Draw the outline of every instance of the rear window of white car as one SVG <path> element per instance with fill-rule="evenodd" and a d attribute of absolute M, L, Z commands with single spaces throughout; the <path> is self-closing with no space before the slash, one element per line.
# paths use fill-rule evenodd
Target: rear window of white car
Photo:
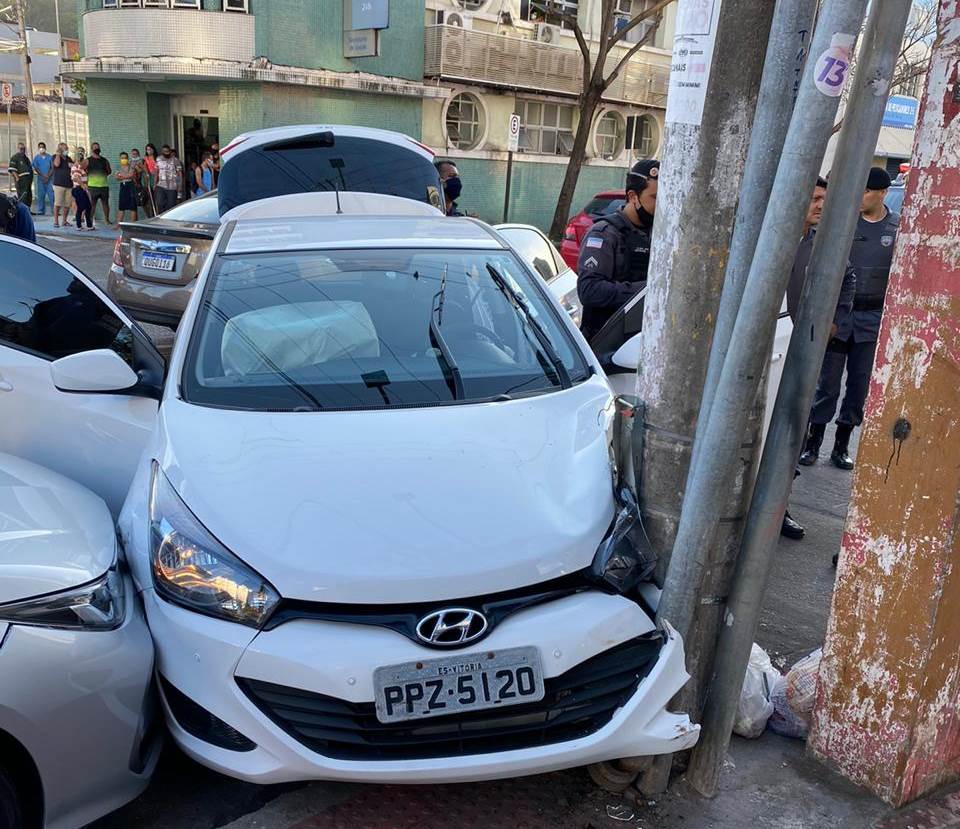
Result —
<path fill-rule="evenodd" d="M 527 270 L 508 251 L 412 250 L 353 250 L 220 255 L 215 262 L 202 301 L 184 366 L 183 389 L 186 400 L 197 404 L 257 411 L 333 410 L 423 406 L 511 398 L 551 391 L 587 378 L 590 369 L 553 306 Z"/>
<path fill-rule="evenodd" d="M 297 193 L 324 191 L 348 191 L 385 194 L 407 198 L 441 207 L 439 175 L 433 163 L 413 148 L 377 139 L 338 135 L 331 132 L 320 133 L 267 143 L 246 149 L 241 145 L 224 165 L 218 180 L 218 196 L 220 216 L 235 207 L 255 200 Z"/>

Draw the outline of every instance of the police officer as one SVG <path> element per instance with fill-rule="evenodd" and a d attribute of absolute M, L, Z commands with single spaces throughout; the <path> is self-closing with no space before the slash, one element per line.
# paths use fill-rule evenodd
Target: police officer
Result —
<path fill-rule="evenodd" d="M 644 160 L 636 163 L 626 176 L 626 202 L 620 211 L 601 217 L 591 228 L 582 241 L 578 263 L 578 294 L 583 307 L 581 329 L 585 339 L 590 340 L 613 314 L 639 292 L 646 283 L 660 167 L 658 160 Z"/>
<path fill-rule="evenodd" d="M 883 202 L 892 181 L 884 168 L 875 167 L 870 170 L 861 205 L 860 216 L 850 252 L 850 262 L 856 274 L 856 288 L 852 309 L 839 323 L 837 331 L 828 344 L 811 412 L 805 449 L 799 461 L 802 465 L 812 465 L 818 458 L 826 426 L 835 414 L 845 367 L 847 372 L 846 390 L 837 420 L 836 437 L 831 456 L 832 463 L 842 469 L 852 469 L 854 465 L 848 450 L 852 430 L 861 424 L 877 340 L 900 215 L 887 209 Z"/>

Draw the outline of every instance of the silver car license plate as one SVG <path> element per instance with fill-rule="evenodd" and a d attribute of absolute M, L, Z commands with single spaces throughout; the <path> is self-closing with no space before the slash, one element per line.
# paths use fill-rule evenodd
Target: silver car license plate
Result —
<path fill-rule="evenodd" d="M 176 257 L 169 254 L 165 254 L 149 252 L 145 252 L 141 254 L 140 264 L 142 268 L 169 272 L 174 270 L 176 263 Z"/>
<path fill-rule="evenodd" d="M 376 668 L 373 678 L 377 719 L 381 722 L 387 723 L 522 704 L 543 699 L 545 691 L 538 648 L 522 647 L 497 651 L 452 656 Z"/>

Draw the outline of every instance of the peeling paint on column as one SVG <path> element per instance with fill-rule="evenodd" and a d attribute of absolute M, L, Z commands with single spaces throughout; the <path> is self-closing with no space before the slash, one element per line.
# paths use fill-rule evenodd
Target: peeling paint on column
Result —
<path fill-rule="evenodd" d="M 815 754 L 896 806 L 907 802 L 960 775 L 960 569 L 953 563 L 960 560 L 960 91 L 960 1 L 942 0 L 939 13 L 939 29 L 922 106 L 907 197 L 893 265 L 868 400 L 851 505 L 846 524 L 809 745 Z"/>

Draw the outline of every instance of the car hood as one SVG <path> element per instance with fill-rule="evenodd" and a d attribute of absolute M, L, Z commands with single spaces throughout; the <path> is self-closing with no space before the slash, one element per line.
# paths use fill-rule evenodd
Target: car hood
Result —
<path fill-rule="evenodd" d="M 65 590 L 93 580 L 103 574 L 113 563 L 116 553 L 116 541 L 113 521 L 103 500 L 82 486 L 45 468 L 6 454 L 0 454 L 0 604 Z"/>
<path fill-rule="evenodd" d="M 268 579 L 284 597 L 314 601 L 363 604 L 442 600 L 481 595 L 545 581 L 588 567 L 614 513 L 607 435 L 613 400 L 606 381 L 596 376 L 566 391 L 513 401 L 427 408 L 325 413 L 248 413 L 199 407 L 176 400 L 166 401 L 161 411 L 163 446 L 161 466 L 192 512 L 229 549 Z"/>

